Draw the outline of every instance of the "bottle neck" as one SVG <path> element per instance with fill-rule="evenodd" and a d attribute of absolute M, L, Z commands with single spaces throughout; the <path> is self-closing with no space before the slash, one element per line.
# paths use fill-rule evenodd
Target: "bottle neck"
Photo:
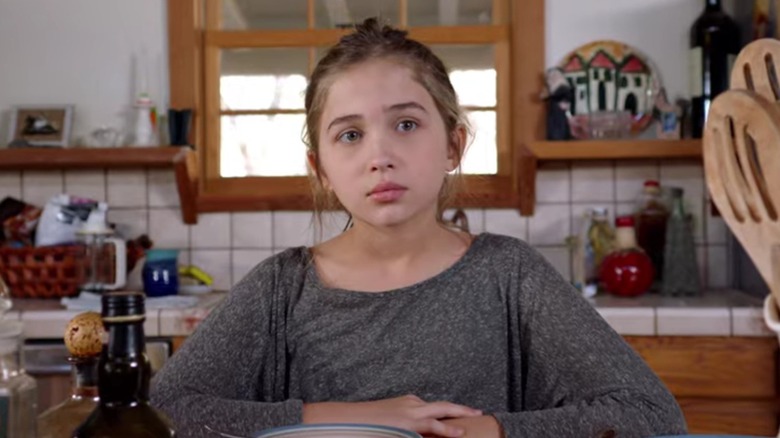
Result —
<path fill-rule="evenodd" d="M 672 214 L 674 215 L 681 216 L 685 216 L 685 211 L 683 199 L 682 197 L 675 197 L 672 201 Z"/>
<path fill-rule="evenodd" d="M 722 10 L 721 1 L 722 0 L 705 0 L 705 11 L 709 12 L 713 12 L 713 11 L 717 12 Z"/>
<path fill-rule="evenodd" d="M 82 358 L 70 358 L 72 364 L 71 371 L 73 386 L 71 399 L 82 399 L 87 398 L 94 399 L 98 399 L 98 364 L 99 362 L 97 357 L 86 357 Z"/>
<path fill-rule="evenodd" d="M 149 362 L 145 352 L 144 343 L 143 316 L 129 322 L 109 322 L 104 318 L 108 333 L 108 345 L 104 347 L 100 362 L 98 384 L 101 404 L 111 407 L 133 406 L 139 403 L 148 402 L 149 381 L 151 372 Z M 118 317 L 129 321 L 135 317 Z"/>
<path fill-rule="evenodd" d="M 628 249 L 638 247 L 636 239 L 635 231 L 633 227 L 625 226 L 621 226 L 616 228 L 615 235 L 615 240 L 617 249 Z"/>
<path fill-rule="evenodd" d="M 7 380 L 16 376 L 22 372 L 22 358 L 20 345 L 17 339 L 9 338 L 11 339 L 0 339 L 0 379 Z"/>

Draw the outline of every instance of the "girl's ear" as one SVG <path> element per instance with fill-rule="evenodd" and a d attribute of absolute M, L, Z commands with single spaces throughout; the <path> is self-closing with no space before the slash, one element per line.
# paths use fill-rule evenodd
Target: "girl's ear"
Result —
<path fill-rule="evenodd" d="M 329 183 L 324 173 L 321 169 L 318 170 L 316 153 L 309 151 L 307 153 L 307 161 L 312 173 L 320 182 L 323 186 L 324 189 L 329 190 Z"/>
<path fill-rule="evenodd" d="M 455 128 L 451 135 L 451 140 L 448 148 L 447 159 L 447 172 L 450 172 L 458 168 L 461 163 L 465 150 L 467 138 L 467 132 L 465 126 L 459 123 Z"/>

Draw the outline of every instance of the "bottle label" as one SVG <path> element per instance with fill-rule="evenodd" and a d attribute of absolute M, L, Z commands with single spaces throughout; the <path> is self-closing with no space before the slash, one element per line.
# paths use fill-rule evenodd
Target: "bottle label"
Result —
<path fill-rule="evenodd" d="M 10 426 L 9 421 L 9 411 L 10 407 L 9 402 L 9 398 L 6 396 L 0 396 L 0 438 L 9 438 L 9 430 Z"/>
<path fill-rule="evenodd" d="M 703 86 L 703 65 L 702 67 L 703 58 L 702 47 L 698 46 L 690 49 L 689 54 L 689 72 L 690 76 L 689 80 L 690 92 L 691 97 L 695 97 L 702 96 L 704 91 Z"/>

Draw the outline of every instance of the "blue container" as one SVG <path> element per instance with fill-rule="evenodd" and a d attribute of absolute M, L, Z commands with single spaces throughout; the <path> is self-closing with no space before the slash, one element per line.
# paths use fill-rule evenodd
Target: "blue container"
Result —
<path fill-rule="evenodd" d="M 147 296 L 154 297 L 173 295 L 178 293 L 179 284 L 178 277 L 178 250 L 172 249 L 150 249 L 146 251 L 146 257 L 142 271 L 144 290 Z"/>

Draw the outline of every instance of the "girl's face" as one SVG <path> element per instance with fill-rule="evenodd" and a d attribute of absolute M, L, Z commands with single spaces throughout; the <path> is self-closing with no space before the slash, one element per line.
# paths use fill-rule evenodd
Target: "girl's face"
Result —
<path fill-rule="evenodd" d="M 352 215 L 355 220 L 379 227 L 391 227 L 428 215 L 435 216 L 437 199 L 446 174 L 458 166 L 452 149 L 464 143 L 463 133 L 450 137 L 446 131 L 444 122 L 432 98 L 425 88 L 413 79 L 411 70 L 398 63 L 387 60 L 376 60 L 359 64 L 335 77 L 329 89 L 319 126 L 319 150 L 323 183 L 326 189 L 333 190 L 341 203 Z"/>

